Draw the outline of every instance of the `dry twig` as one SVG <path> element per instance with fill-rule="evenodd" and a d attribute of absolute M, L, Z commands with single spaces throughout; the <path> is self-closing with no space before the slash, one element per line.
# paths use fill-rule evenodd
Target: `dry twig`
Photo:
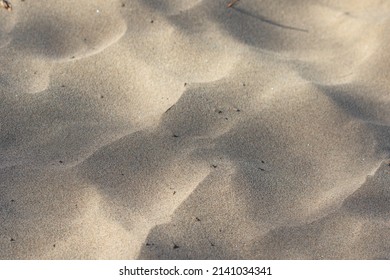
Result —
<path fill-rule="evenodd" d="M 235 3 L 239 1 L 240 0 L 234 0 L 230 1 L 230 3 L 226 6 L 229 8 L 233 7 Z"/>

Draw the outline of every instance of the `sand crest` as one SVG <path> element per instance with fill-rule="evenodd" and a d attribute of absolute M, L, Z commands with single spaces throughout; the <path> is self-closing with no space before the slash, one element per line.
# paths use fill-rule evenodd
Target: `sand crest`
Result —
<path fill-rule="evenodd" d="M 145 0 L 127 1 L 15 1 L 0 1 L 0 259 L 389 259 L 390 234 L 389 230 L 390 140 L 389 53 L 390 2 L 382 1 L 270 1 L 241 0 L 228 7 L 229 1 L 176 0 L 164 1 Z"/>

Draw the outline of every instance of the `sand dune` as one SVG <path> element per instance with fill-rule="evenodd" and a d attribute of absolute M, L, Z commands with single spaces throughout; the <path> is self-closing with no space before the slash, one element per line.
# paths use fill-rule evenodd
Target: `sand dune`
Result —
<path fill-rule="evenodd" d="M 12 11 L 0 10 L 0 259 L 390 259 L 389 205 L 390 163 L 390 140 L 389 53 L 390 2 L 382 1 L 271 1 L 241 0 L 228 9 L 228 1 L 177 0 L 163 1 L 146 0 L 128 1 L 12 1 Z"/>

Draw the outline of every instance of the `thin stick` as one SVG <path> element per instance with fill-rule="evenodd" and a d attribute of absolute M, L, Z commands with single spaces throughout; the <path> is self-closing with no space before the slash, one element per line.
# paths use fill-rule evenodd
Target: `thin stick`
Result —
<path fill-rule="evenodd" d="M 1 6 L 7 10 L 10 11 L 12 11 L 12 6 L 9 1 L 5 0 L 0 0 L 0 6 Z"/>
<path fill-rule="evenodd" d="M 226 6 L 229 8 L 233 7 L 235 3 L 239 1 L 240 0 L 233 0 Z"/>

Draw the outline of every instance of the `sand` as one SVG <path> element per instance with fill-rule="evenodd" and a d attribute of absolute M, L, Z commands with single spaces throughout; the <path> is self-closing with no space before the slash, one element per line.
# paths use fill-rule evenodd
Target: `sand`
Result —
<path fill-rule="evenodd" d="M 240 0 L 228 9 L 229 0 L 193 0 L 49 1 L 11 0 L 12 10 L 0 6 L 0 259 L 390 259 L 390 53 L 390 2 L 377 0 L 351 1 L 315 0 Z"/>

